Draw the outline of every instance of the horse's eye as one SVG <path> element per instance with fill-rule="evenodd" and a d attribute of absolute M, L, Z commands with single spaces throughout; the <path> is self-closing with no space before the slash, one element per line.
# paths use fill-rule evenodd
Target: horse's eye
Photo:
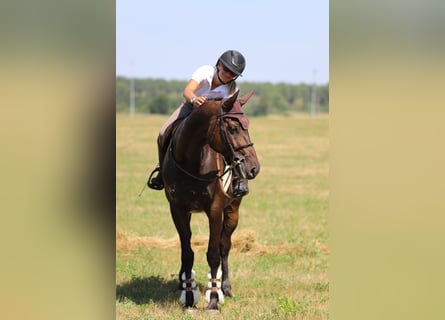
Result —
<path fill-rule="evenodd" d="M 228 128 L 230 133 L 232 134 L 237 133 L 239 133 L 239 128 L 238 126 L 230 125 Z"/>

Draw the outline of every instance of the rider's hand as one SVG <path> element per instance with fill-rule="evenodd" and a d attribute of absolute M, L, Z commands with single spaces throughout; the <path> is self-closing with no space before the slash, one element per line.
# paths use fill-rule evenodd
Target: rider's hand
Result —
<path fill-rule="evenodd" d="M 207 99 L 208 98 L 204 96 L 200 96 L 195 99 L 194 99 L 193 103 L 194 107 L 200 107 Z"/>

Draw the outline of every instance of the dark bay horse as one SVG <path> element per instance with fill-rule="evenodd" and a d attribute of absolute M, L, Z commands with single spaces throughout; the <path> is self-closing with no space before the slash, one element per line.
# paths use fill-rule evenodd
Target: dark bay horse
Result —
<path fill-rule="evenodd" d="M 207 309 L 218 310 L 218 303 L 223 303 L 224 295 L 232 296 L 228 267 L 228 258 L 231 245 L 231 236 L 237 226 L 242 197 L 233 197 L 231 187 L 224 191 L 222 175 L 227 172 L 252 180 L 259 172 L 260 166 L 248 130 L 249 122 L 241 108 L 252 95 L 252 91 L 238 100 L 238 90 L 232 97 L 218 101 L 206 101 L 201 107 L 194 109 L 192 113 L 180 123 L 172 137 L 161 166 L 166 196 L 169 202 L 171 214 L 181 242 L 181 268 L 179 274 L 181 301 L 186 308 L 195 306 L 197 299 L 197 292 L 193 268 L 194 260 L 194 253 L 191 247 L 191 231 L 190 224 L 192 212 L 205 212 L 208 218 L 210 231 L 207 254 L 207 261 L 210 267 L 208 287 L 205 298 L 209 302 Z"/>

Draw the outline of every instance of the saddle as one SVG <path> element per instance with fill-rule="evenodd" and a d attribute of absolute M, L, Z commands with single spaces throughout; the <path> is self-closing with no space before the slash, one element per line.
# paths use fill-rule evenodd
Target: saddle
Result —
<path fill-rule="evenodd" d="M 160 166 L 168 149 L 169 144 L 171 139 L 179 125 L 185 117 L 175 120 L 171 125 L 167 127 L 163 135 L 159 135 L 157 140 L 158 148 L 159 163 L 156 167 L 151 173 L 147 181 L 147 186 L 155 190 L 162 190 L 164 187 L 161 176 Z M 157 173 L 155 177 L 154 175 Z"/>

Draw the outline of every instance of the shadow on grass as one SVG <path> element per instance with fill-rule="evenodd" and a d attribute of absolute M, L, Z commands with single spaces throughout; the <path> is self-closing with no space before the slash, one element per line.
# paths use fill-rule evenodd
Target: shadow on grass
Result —
<path fill-rule="evenodd" d="M 116 300 L 123 302 L 128 299 L 138 305 L 145 304 L 152 302 L 157 303 L 164 303 L 176 301 L 179 299 L 178 280 L 167 280 L 157 276 L 151 276 L 147 278 L 134 278 L 130 281 L 116 286 Z"/>

